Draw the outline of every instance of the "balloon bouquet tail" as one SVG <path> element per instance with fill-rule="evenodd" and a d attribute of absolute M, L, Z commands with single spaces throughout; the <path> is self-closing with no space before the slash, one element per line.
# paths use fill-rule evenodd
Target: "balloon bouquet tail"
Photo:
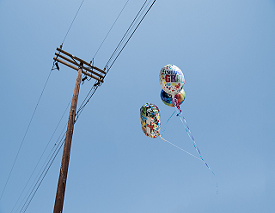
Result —
<path fill-rule="evenodd" d="M 168 123 L 173 116 L 176 112 L 175 110 L 170 117 L 168 119 L 165 124 L 163 128 L 161 128 L 161 132 L 162 134 L 166 131 L 166 127 Z"/>
<path fill-rule="evenodd" d="M 165 142 L 165 139 L 160 135 L 159 135 L 161 139 Z"/>
<path fill-rule="evenodd" d="M 163 141 L 168 143 L 173 146 L 186 153 L 193 157 L 199 159 L 197 160 L 203 161 L 201 159 L 190 153 L 176 145 L 165 139 L 160 135 L 159 134 L 160 137 Z"/>

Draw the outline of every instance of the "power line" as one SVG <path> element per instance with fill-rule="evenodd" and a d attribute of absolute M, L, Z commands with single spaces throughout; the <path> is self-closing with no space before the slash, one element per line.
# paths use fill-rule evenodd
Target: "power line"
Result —
<path fill-rule="evenodd" d="M 53 147 L 47 158 L 46 158 L 44 163 L 39 173 L 36 177 L 32 185 L 29 190 L 28 194 L 26 194 L 26 195 L 19 206 L 18 207 L 16 211 L 18 211 L 20 207 L 21 206 L 22 206 L 20 211 L 21 213 L 26 205 L 28 206 L 25 208 L 25 212 L 28 207 L 34 196 L 41 184 L 49 169 L 64 143 L 65 140 L 64 140 L 66 133 L 66 125 L 67 125 L 66 123 L 61 133 L 56 141 L 57 141 Z M 23 203 L 24 199 L 25 201 L 23 205 Z"/>
<path fill-rule="evenodd" d="M 44 86 L 40 95 L 37 103 L 33 112 L 30 120 L 25 133 L 21 142 L 18 150 L 14 161 L 10 171 L 6 182 L 3 189 L 0 198 L 0 202 L 2 198 L 8 183 L 13 170 L 15 165 L 17 161 L 18 156 L 20 152 L 26 136 L 28 132 L 33 119 L 40 101 L 45 89 L 51 74 L 54 69 L 55 66 L 57 66 L 55 62 L 54 62 L 51 69 Z M 84 0 L 82 0 L 82 1 L 72 21 L 66 34 L 65 35 L 61 46 L 63 46 L 63 45 L 70 30 L 78 14 L 78 13 L 82 6 L 84 2 Z"/>
<path fill-rule="evenodd" d="M 90 100 L 95 93 L 98 88 L 101 84 L 97 83 L 95 83 L 86 96 L 81 105 L 78 109 L 76 113 L 75 123 L 77 121 L 79 117 L 83 110 Z"/>
<path fill-rule="evenodd" d="M 66 134 L 66 132 L 64 133 L 65 126 L 62 132 L 57 140 L 58 141 L 60 141 L 53 147 L 56 147 L 52 154 L 50 153 L 45 162 L 42 171 L 40 171 L 40 175 L 37 176 L 36 179 L 35 183 L 32 184 L 33 186 L 30 192 L 25 197 L 23 200 L 25 200 L 24 204 L 21 203 L 20 206 L 22 205 L 20 212 L 25 212 L 30 204 L 36 193 L 41 184 L 54 161 L 56 157 L 64 143 L 64 138 Z M 84 108 L 94 94 L 97 89 L 100 85 L 100 84 L 95 83 L 94 85 L 88 93 L 86 97 L 83 101 L 76 114 L 76 118 L 74 122 L 76 122 L 78 119 Z M 61 135 L 63 135 L 61 139 L 60 138 Z M 19 206 L 17 210 L 20 208 Z"/>
<path fill-rule="evenodd" d="M 139 15 L 144 7 L 147 1 L 148 0 L 146 0 L 139 11 L 134 19 L 130 25 L 122 38 L 112 54 L 107 63 L 105 67 L 108 66 L 109 63 L 113 57 L 117 50 L 121 45 L 124 39 L 128 34 L 128 33 L 134 24 Z"/>
<path fill-rule="evenodd" d="M 79 12 L 79 11 L 81 8 L 84 2 L 84 0 L 82 0 L 82 1 L 73 19 L 65 36 L 63 40 L 62 45 L 63 45 L 68 34 L 71 29 L 72 26 Z"/>
<path fill-rule="evenodd" d="M 146 0 L 128 29 L 119 43 L 117 47 L 111 56 L 107 63 L 105 67 L 107 69 L 107 73 L 109 71 L 131 38 L 138 28 L 141 23 L 152 7 L 156 1 L 156 0 L 153 1 L 153 3 L 149 6 L 149 5 Z M 45 177 L 53 162 L 59 152 L 61 148 L 64 143 L 64 134 L 63 137 L 54 151 L 51 155 L 50 158 L 45 166 L 38 179 L 33 187 L 20 211 L 21 212 L 25 212 L 30 204 L 37 191 Z M 99 86 L 101 85 L 100 82 L 96 82 L 88 93 L 86 97 L 83 101 L 76 114 L 76 118 L 74 122 L 76 122 L 78 119 L 83 110 L 94 94 Z M 84 0 L 81 3 L 80 7 L 79 7 L 75 16 L 63 40 L 62 44 L 63 44 L 67 36 L 76 17 L 84 1 Z M 113 27 L 121 13 L 125 7 L 129 0 L 125 3 L 124 7 L 118 16 L 113 25 L 107 34 L 105 38 L 101 44 L 95 55 L 97 54 L 103 43 L 106 39 L 109 33 Z M 145 10 L 142 9 L 149 7 L 150 6 L 147 10 L 143 16 L 142 15 L 143 14 Z M 137 22 L 141 16 L 142 16 L 141 21 Z M 129 34 L 131 34 L 130 35 L 127 40 L 126 39 L 126 38 Z M 119 51 L 119 49 L 122 45 L 122 47 Z M 115 55 L 118 50 L 118 52 L 116 56 Z M 134 25 L 138 22 L 136 26 Z M 133 32 L 131 30 L 134 28 Z M 126 40 L 127 41 L 123 44 L 123 43 Z M 110 66 L 108 65 L 111 64 Z"/>
<path fill-rule="evenodd" d="M 118 45 L 112 54 L 105 66 L 106 71 L 107 69 L 107 73 L 111 68 L 131 38 L 137 29 L 156 1 L 157 0 L 154 0 L 141 19 L 130 36 L 125 43 L 122 48 L 119 52 L 115 58 L 112 62 L 110 67 L 108 67 L 108 65 L 111 61 L 111 60 L 114 56 L 116 52 L 122 44 L 122 43 L 126 36 L 130 34 L 131 30 L 130 32 L 131 28 L 135 25 L 136 20 L 138 20 L 142 15 L 144 11 L 143 10 L 142 12 L 143 8 L 147 8 L 149 4 L 151 2 L 147 2 L 147 0 L 146 0 L 139 11 L 134 19 L 125 33 L 123 37 L 120 41 Z M 100 82 L 96 82 L 98 83 L 94 84 L 90 91 L 88 93 L 86 97 L 79 108 L 76 114 L 76 120 L 78 119 L 84 108 L 90 100 L 96 91 L 99 86 L 100 86 Z M 124 6 L 127 5 L 128 0 Z M 145 6 L 146 4 L 146 2 L 147 6 Z"/>
<path fill-rule="evenodd" d="M 64 144 L 65 142 L 65 137 L 66 133 L 65 129 L 68 123 L 69 122 L 67 122 L 62 131 L 62 132 L 57 140 L 60 142 L 56 142 L 54 147 L 56 148 L 54 150 L 51 155 L 51 152 L 45 161 L 44 165 L 42 166 L 44 167 L 41 173 L 35 178 L 37 179 L 34 185 L 33 186 L 31 191 L 28 196 L 26 195 L 24 199 L 25 201 L 22 207 L 21 208 L 20 212 L 25 212 L 30 204 L 40 186 L 45 177 L 53 163 L 60 150 Z M 60 140 L 61 135 L 63 135 L 61 139 Z M 75 121 L 76 123 L 76 120 Z"/>
<path fill-rule="evenodd" d="M 107 65 L 112 58 L 116 52 L 122 44 L 122 43 L 124 40 L 127 35 L 128 37 L 128 33 L 129 34 L 131 29 L 132 29 L 136 22 L 136 21 L 140 15 L 142 13 L 145 6 L 147 2 L 147 0 L 143 3 L 143 4 L 139 11 L 128 28 L 124 35 L 120 41 L 118 45 L 111 56 L 108 62 L 107 61 Z"/>
<path fill-rule="evenodd" d="M 95 58 L 95 57 L 100 49 L 101 49 L 101 47 L 105 41 L 109 34 L 113 28 L 118 19 L 125 8 L 127 4 L 129 1 L 130 0 L 127 0 L 122 9 L 118 15 L 116 19 L 112 25 L 110 29 L 106 35 L 104 39 L 100 45 L 93 58 Z"/>
<path fill-rule="evenodd" d="M 52 155 L 44 169 L 36 183 L 33 188 L 26 201 L 22 207 L 20 211 L 21 212 L 25 212 L 27 209 L 32 200 L 40 186 L 46 175 L 54 161 L 56 157 L 59 152 L 65 141 L 64 139 L 65 135 L 65 133 L 60 141 L 59 146 Z"/>
<path fill-rule="evenodd" d="M 58 143 L 55 143 L 55 147 L 54 152 L 52 148 L 52 155 L 51 152 L 45 161 L 45 162 L 43 166 L 43 170 L 39 172 L 41 173 L 36 178 L 36 182 L 32 184 L 33 186 L 30 192 L 25 197 L 23 200 L 25 200 L 24 204 L 21 203 L 20 206 L 22 205 L 20 212 L 25 212 L 30 204 L 40 186 L 46 175 L 53 163 L 61 148 L 64 144 L 65 140 L 64 139 L 66 134 L 66 130 L 64 133 L 65 127 L 66 129 L 67 124 L 66 124 L 63 129 L 63 130 L 58 139 L 57 138 Z M 73 122 L 76 122 L 82 111 L 91 98 L 100 84 L 95 84 L 90 91 L 82 103 L 81 106 L 77 112 L 75 121 Z M 61 135 L 63 135 L 61 139 L 60 140 Z M 69 107 L 67 106 L 66 110 Z M 19 206 L 17 210 L 20 208 Z"/>
<path fill-rule="evenodd" d="M 144 8 L 144 7 L 146 8 L 149 4 L 146 7 L 145 6 L 147 0 L 146 0 L 142 7 L 129 27 L 121 40 L 111 56 L 105 66 L 106 71 L 107 69 L 107 74 L 123 50 L 136 31 L 139 26 L 144 19 L 145 17 L 151 9 L 154 4 L 157 1 L 155 0 L 154 0 L 152 4 L 149 7 L 139 22 L 136 26 L 132 33 L 130 34 L 130 31 L 132 27 L 141 15 L 144 11 L 141 10 Z M 123 41 L 126 37 L 129 33 L 130 35 L 126 42 L 125 42 L 123 46 L 116 56 L 114 59 L 114 57 L 117 51 L 122 45 Z M 110 66 L 108 65 L 111 64 Z M 113 62 L 112 60 L 113 58 Z"/>
<path fill-rule="evenodd" d="M 54 131 L 51 136 L 49 141 L 44 149 L 44 150 L 39 159 L 33 171 L 21 193 L 19 197 L 14 205 L 14 206 L 11 212 L 12 213 L 17 204 L 22 196 L 33 175 L 34 175 L 34 173 L 39 164 L 49 145 L 52 140 L 52 139 L 60 124 L 71 102 L 69 102 L 60 119 Z M 59 140 L 58 138 L 57 140 Z M 52 153 L 52 150 L 51 151 Z"/>
<path fill-rule="evenodd" d="M 2 198 L 5 191 L 6 187 L 8 183 L 12 172 L 14 168 L 15 164 L 17 161 L 18 156 L 21 150 L 23 144 L 25 140 L 27 134 L 29 130 L 29 128 L 31 124 L 35 114 L 38 106 L 47 84 L 52 72 L 55 65 L 54 62 L 52 66 L 52 67 L 48 76 L 45 83 L 41 93 L 39 97 L 38 101 L 35 107 L 30 120 L 29 122 L 26 130 L 22 140 L 21 142 L 18 150 L 14 161 L 10 171 L 8 177 L 1 194 L 0 200 L 0 202 Z"/>

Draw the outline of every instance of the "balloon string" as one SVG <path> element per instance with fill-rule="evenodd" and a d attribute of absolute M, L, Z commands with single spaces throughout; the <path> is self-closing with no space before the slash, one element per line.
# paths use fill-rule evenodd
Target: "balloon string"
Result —
<path fill-rule="evenodd" d="M 176 112 L 177 111 L 174 111 L 171 116 L 170 116 L 166 122 L 164 127 L 162 131 L 162 133 L 164 133 L 166 129 L 166 127 L 168 123 L 173 116 Z"/>
<path fill-rule="evenodd" d="M 194 138 L 191 133 L 190 128 L 188 127 L 186 119 L 184 117 L 181 113 L 181 112 L 180 111 L 178 115 L 180 115 L 181 114 L 182 116 L 182 117 L 180 116 L 179 117 L 184 126 L 187 133 L 189 137 L 192 141 L 194 147 L 198 153 L 201 159 L 204 163 L 208 169 L 210 169 L 211 172 L 215 175 L 215 174 L 212 170 L 204 160 L 201 155 L 201 153 L 196 143 Z"/>
<path fill-rule="evenodd" d="M 160 135 L 159 134 L 160 137 L 163 141 L 168 143 L 181 150 L 182 151 L 183 151 L 188 154 L 198 159 L 198 160 L 202 160 L 201 159 L 188 152 L 181 148 L 177 146 L 169 141 L 165 139 Z"/>
<path fill-rule="evenodd" d="M 184 117 L 181 113 L 181 110 L 177 115 L 180 119 L 184 126 L 187 133 L 189 137 L 192 141 L 193 145 L 198 153 L 200 157 L 200 158 L 204 163 L 206 166 L 212 173 L 215 177 L 216 181 L 216 185 L 217 189 L 216 193 L 218 194 L 218 184 L 215 173 L 213 171 L 204 160 L 201 155 L 201 153 L 196 143 L 194 138 L 191 133 L 190 128 L 188 127 L 186 119 Z M 182 116 L 179 116 L 180 115 Z"/>

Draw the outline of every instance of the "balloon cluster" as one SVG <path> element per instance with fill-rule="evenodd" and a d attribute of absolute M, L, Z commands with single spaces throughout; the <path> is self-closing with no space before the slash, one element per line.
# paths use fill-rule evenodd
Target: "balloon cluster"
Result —
<path fill-rule="evenodd" d="M 165 104 L 172 107 L 176 107 L 181 111 L 179 107 L 179 106 L 185 99 L 185 92 L 183 89 L 184 83 L 185 85 L 185 80 L 184 76 L 182 72 L 177 66 L 170 64 L 168 64 L 161 69 L 159 76 L 159 81 L 162 88 L 160 95 L 163 102 Z"/>
<path fill-rule="evenodd" d="M 181 113 L 179 105 L 185 100 L 185 92 L 183 89 L 184 83 L 185 85 L 185 80 L 184 76 L 182 72 L 178 67 L 174 65 L 168 64 L 162 68 L 159 75 L 159 79 L 162 90 L 160 96 L 163 103 L 171 107 L 177 107 Z M 158 108 L 155 104 L 147 103 L 140 108 L 140 116 L 141 126 L 143 131 L 146 136 L 153 138 L 160 136 L 160 113 Z"/>
<path fill-rule="evenodd" d="M 213 174 L 215 177 L 215 174 L 204 160 L 201 155 L 201 153 L 190 130 L 184 117 L 181 113 L 180 104 L 182 104 L 185 99 L 185 92 L 183 89 L 184 83 L 185 85 L 185 80 L 184 76 L 182 72 L 178 67 L 174 65 L 169 64 L 165 66 L 160 70 L 159 81 L 162 88 L 160 95 L 161 99 L 163 103 L 171 107 L 176 107 L 179 111 L 178 115 L 189 137 L 192 141 L 193 145 L 200 157 L 199 158 L 186 151 L 166 140 L 162 136 L 160 132 L 160 112 L 157 106 L 151 103 L 147 103 L 140 108 L 140 117 L 141 125 L 142 129 L 146 136 L 153 138 L 160 136 L 162 140 L 167 142 L 190 155 L 197 158 L 202 161 L 203 161 L 206 166 Z M 217 190 L 218 192 L 218 186 L 216 183 Z"/>

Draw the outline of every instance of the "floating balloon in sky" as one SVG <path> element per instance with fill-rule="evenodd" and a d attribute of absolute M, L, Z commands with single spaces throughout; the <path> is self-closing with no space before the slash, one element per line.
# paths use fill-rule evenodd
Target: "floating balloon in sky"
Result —
<path fill-rule="evenodd" d="M 173 101 L 172 95 L 167 93 L 163 90 L 162 90 L 160 94 L 161 99 L 165 105 L 166 104 L 168 106 L 172 107 L 176 106 L 173 104 L 175 104 L 175 100 L 174 100 Z M 185 91 L 182 89 L 183 90 L 179 92 L 179 93 L 174 96 L 174 98 L 177 101 L 178 105 L 182 104 L 185 99 Z"/>
<path fill-rule="evenodd" d="M 159 81 L 162 88 L 165 92 L 172 95 L 173 96 L 177 94 L 182 90 L 185 83 L 185 79 L 183 74 L 181 70 L 176 66 L 171 64 L 168 64 L 161 69 L 159 76 Z"/>
<path fill-rule="evenodd" d="M 156 105 L 149 103 L 145 103 L 140 109 L 140 117 L 141 125 L 142 129 L 146 136 L 148 136 L 152 138 L 155 138 L 159 136 L 160 134 L 160 113 L 158 108 Z"/>
<path fill-rule="evenodd" d="M 194 157 L 199 159 L 199 160 L 203 161 L 206 166 L 213 174 L 215 177 L 215 174 L 204 160 L 201 155 L 201 153 L 190 130 L 179 106 L 185 99 L 185 92 L 183 89 L 184 83 L 185 85 L 185 80 L 184 76 L 182 72 L 178 67 L 174 65 L 168 64 L 161 69 L 159 76 L 159 80 L 162 90 L 160 96 L 163 103 L 167 105 L 172 107 L 176 107 L 176 110 L 169 118 L 166 123 L 167 124 L 171 117 L 178 111 L 177 117 L 178 116 L 184 127 L 188 135 L 192 142 L 194 147 L 199 155 L 199 158 L 195 156 L 163 138 L 160 132 L 160 112 L 157 106 L 153 104 L 149 103 L 144 104 L 140 109 L 140 116 L 141 126 L 142 130 L 146 136 L 153 138 L 160 137 L 164 141 L 169 143 L 179 149 Z M 162 132 L 165 132 L 165 127 L 164 129 Z M 216 186 L 218 190 L 218 185 L 216 185 Z"/>
<path fill-rule="evenodd" d="M 160 132 L 160 112 L 157 106 L 153 104 L 149 103 L 145 103 L 140 109 L 140 118 L 141 126 L 142 130 L 146 136 L 153 138 L 155 138 L 159 136 L 163 141 L 167 142 L 172 145 L 190 155 L 200 160 L 204 160 L 195 156 L 190 153 L 179 147 L 167 140 L 163 138 Z"/>

